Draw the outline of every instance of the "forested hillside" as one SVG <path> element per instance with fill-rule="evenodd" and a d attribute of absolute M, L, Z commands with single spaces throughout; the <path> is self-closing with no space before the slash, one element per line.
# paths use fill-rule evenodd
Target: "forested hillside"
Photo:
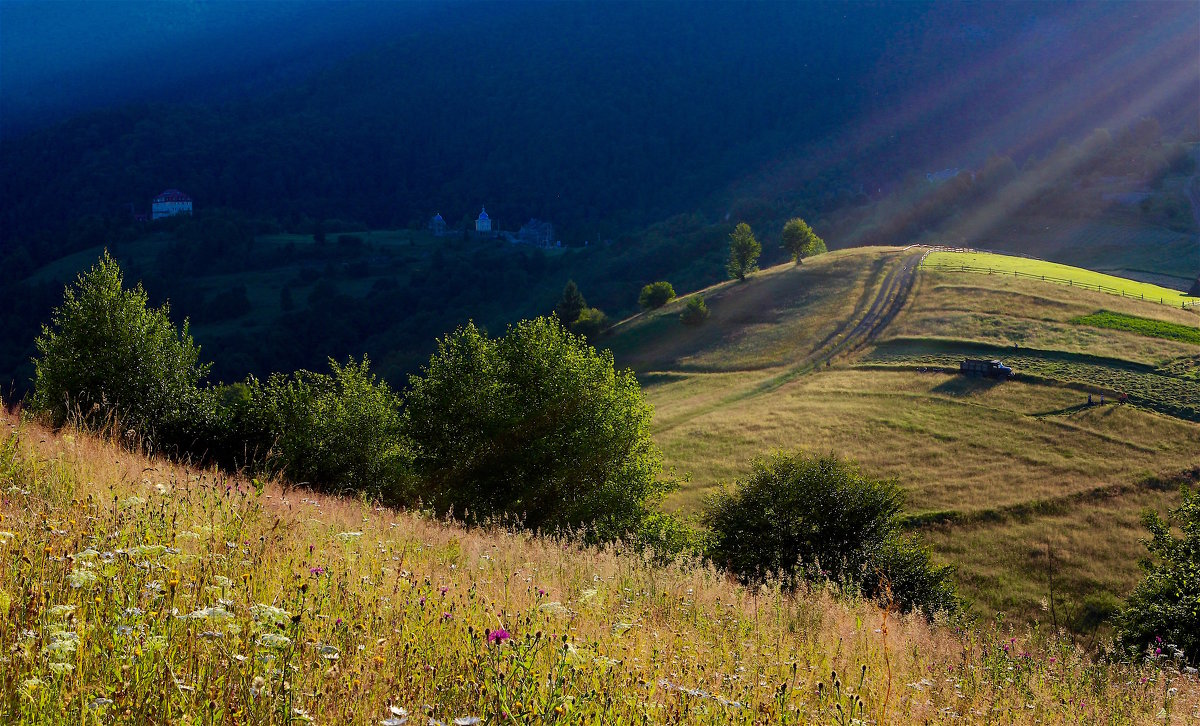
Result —
<path fill-rule="evenodd" d="M 1140 3 L 1136 24 L 1117 6 L 995 3 L 817 4 L 459 4 L 422 8 L 380 44 L 378 35 L 342 36 L 301 60 L 249 62 L 235 89 L 213 76 L 192 78 L 187 93 L 141 94 L 11 138 L 0 145 L 0 257 L 13 298 L 0 317 L 0 381 L 24 388 L 32 337 L 65 283 L 109 247 L 128 270 L 197 323 L 197 337 L 224 366 L 222 378 L 321 364 L 326 355 L 373 354 L 394 380 L 429 352 L 434 337 L 471 317 L 495 326 L 548 309 L 569 277 L 577 280 L 591 303 L 616 317 L 636 310 L 636 290 L 657 278 L 685 291 L 723 278 L 723 247 L 735 223 L 748 221 L 766 244 L 766 263 L 783 259 L 776 242 L 784 220 L 803 214 L 833 247 L 940 235 L 993 245 L 1053 246 L 1060 259 L 1103 244 L 1130 254 L 1105 256 L 1096 265 L 1161 272 L 1192 237 L 1184 186 L 1191 167 L 1179 142 L 1199 138 L 1193 35 L 1186 3 Z M 437 211 L 459 231 L 485 206 L 499 228 L 514 231 L 532 217 L 551 221 L 569 253 L 437 244 L 417 233 Z M 131 212 L 146 212 L 152 195 L 178 187 L 196 200 L 194 223 L 135 225 Z M 1065 208 L 1085 221 L 1047 240 L 1041 215 Z M 949 184 L 927 185 L 926 174 L 945 168 L 962 170 Z M 328 247 L 310 244 L 321 229 L 329 230 Z M 1140 207 L 1112 200 L 1146 194 Z M 363 238 L 339 247 L 339 233 Z M 280 83 L 261 83 L 275 69 Z M 299 68 L 319 69 L 297 81 Z M 1140 242 L 1124 244 L 1127 228 Z"/>

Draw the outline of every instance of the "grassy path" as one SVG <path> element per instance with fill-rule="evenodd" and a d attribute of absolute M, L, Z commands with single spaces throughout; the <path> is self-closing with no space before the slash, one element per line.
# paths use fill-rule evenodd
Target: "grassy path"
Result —
<path fill-rule="evenodd" d="M 834 358 L 855 352 L 876 338 L 896 316 L 908 300 L 921 262 L 929 252 L 925 250 L 910 253 L 893 263 L 863 316 L 851 326 L 850 321 L 856 319 L 858 312 L 825 339 L 810 353 L 784 371 L 767 377 L 750 388 L 743 389 L 677 416 L 659 422 L 658 431 L 667 431 L 700 416 L 723 407 L 772 392 L 798 377 L 814 370 L 823 360 L 828 365 Z"/>

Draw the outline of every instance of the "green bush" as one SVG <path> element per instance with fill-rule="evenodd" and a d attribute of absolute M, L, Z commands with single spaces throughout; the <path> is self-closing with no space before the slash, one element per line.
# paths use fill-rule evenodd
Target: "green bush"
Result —
<path fill-rule="evenodd" d="M 598 308 L 587 307 L 582 310 L 575 321 L 570 327 L 571 331 L 586 338 L 593 340 L 597 337 L 608 327 L 609 321 L 607 315 Z"/>
<path fill-rule="evenodd" d="M 1126 648 L 1137 653 L 1156 655 L 1168 654 L 1173 648 L 1194 665 L 1200 662 L 1200 493 L 1185 486 L 1181 488 L 1182 503 L 1164 518 L 1154 511 L 1143 514 L 1143 521 L 1151 535 L 1145 543 L 1152 557 L 1142 563 L 1145 577 L 1128 599 L 1126 608 L 1114 618 L 1119 640 Z"/>
<path fill-rule="evenodd" d="M 949 568 L 934 566 L 926 549 L 901 534 L 897 519 L 903 504 L 903 492 L 894 481 L 877 480 L 863 474 L 855 465 L 830 455 L 821 457 L 780 453 L 753 461 L 751 474 L 731 490 L 723 490 L 707 500 L 703 520 L 711 534 L 709 556 L 748 583 L 778 576 L 790 588 L 802 582 L 831 581 L 862 593 L 866 597 L 894 602 L 903 611 L 919 609 L 929 612 L 957 609 Z"/>
<path fill-rule="evenodd" d="M 638 300 L 640 306 L 644 309 L 655 309 L 661 307 L 675 298 L 676 294 L 670 283 L 665 281 L 661 281 L 648 284 L 641 289 Z"/>
<path fill-rule="evenodd" d="M 82 425 L 93 428 L 118 425 L 125 431 L 132 430 L 150 448 L 170 446 L 188 447 L 195 421 L 205 415 L 205 400 L 199 386 L 210 366 L 199 362 L 200 349 L 193 342 L 186 319 L 180 331 L 171 323 L 168 304 L 156 309 L 147 306 L 147 295 L 141 285 L 126 290 L 119 265 L 106 251 L 92 269 L 79 275 L 75 283 L 65 289 L 63 304 L 52 312 L 51 322 L 36 340 L 35 387 L 31 408 L 46 415 L 56 427 L 78 414 Z"/>
<path fill-rule="evenodd" d="M 689 299 L 684 309 L 680 314 L 680 319 L 683 324 L 691 326 L 698 326 L 708 319 L 709 315 L 709 311 L 707 306 L 703 297 L 697 294 Z"/>
<path fill-rule="evenodd" d="M 266 462 L 271 468 L 282 471 L 289 479 L 327 490 L 383 494 L 404 502 L 411 498 L 411 456 L 402 432 L 399 396 L 370 372 L 367 358 L 358 364 L 351 360 L 342 366 L 330 359 L 330 374 L 299 371 L 289 376 L 275 374 L 262 385 L 253 389 L 246 415 L 252 418 L 247 429 L 265 428 L 272 448 Z"/>
<path fill-rule="evenodd" d="M 438 349 L 421 375 L 412 376 L 405 402 L 405 429 L 412 442 L 424 494 L 441 513 L 454 508 L 458 515 L 474 520 L 514 516 L 533 529 L 588 528 L 595 539 L 613 539 L 636 533 L 670 485 L 660 479 L 661 455 L 650 436 L 651 406 L 645 402 L 632 371 L 615 371 L 610 352 L 599 352 L 563 328 L 556 318 L 545 317 L 513 325 L 503 338 L 491 339 L 470 323 L 438 342 Z"/>

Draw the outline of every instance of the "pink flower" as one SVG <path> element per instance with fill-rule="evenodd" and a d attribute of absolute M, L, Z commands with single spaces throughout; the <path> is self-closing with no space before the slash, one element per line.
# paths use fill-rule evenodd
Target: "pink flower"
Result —
<path fill-rule="evenodd" d="M 325 568 L 321 566 L 315 566 L 310 569 L 310 574 L 318 577 L 326 572 Z"/>
<path fill-rule="evenodd" d="M 511 634 L 503 628 L 499 628 L 489 632 L 487 636 L 487 639 L 490 644 L 496 643 L 494 644 L 502 643 L 507 639 L 511 638 Z"/>

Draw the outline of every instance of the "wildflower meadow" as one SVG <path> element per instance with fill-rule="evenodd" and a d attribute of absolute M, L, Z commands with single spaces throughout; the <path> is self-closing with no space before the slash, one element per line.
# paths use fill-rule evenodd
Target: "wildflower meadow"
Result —
<path fill-rule="evenodd" d="M 144 458 L 88 434 L 49 431 L 9 415 L 0 428 L 0 724 L 424 724 L 879 723 L 1200 723 L 1200 682 L 1165 642 L 1149 661 L 1131 664 L 1083 651 L 1045 627 L 1012 629 L 1003 623 L 932 623 L 821 589 L 787 593 L 773 585 L 747 589 L 708 565 L 683 559 L 666 564 L 618 545 L 586 547 L 569 537 L 540 537 L 499 527 L 466 528 L 422 514 Z"/>

